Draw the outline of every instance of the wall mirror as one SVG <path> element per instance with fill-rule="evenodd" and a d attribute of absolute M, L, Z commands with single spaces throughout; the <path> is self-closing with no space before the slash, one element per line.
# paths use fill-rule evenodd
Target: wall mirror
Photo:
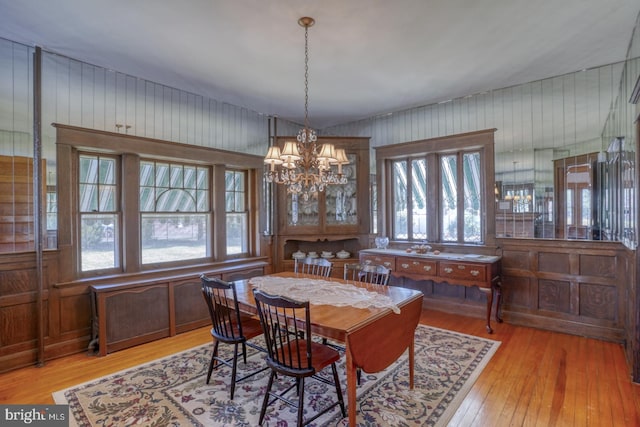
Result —
<path fill-rule="evenodd" d="M 602 240 L 622 241 L 629 247 L 636 247 L 636 211 L 634 190 L 635 162 L 635 145 L 632 137 L 633 133 L 629 112 L 633 107 L 626 96 L 624 64 L 615 64 L 492 92 L 493 119 L 496 124 L 496 233 L 497 237 Z"/>
<path fill-rule="evenodd" d="M 495 128 L 495 188 L 496 236 L 502 238 L 518 238 L 606 240 L 622 241 L 633 249 L 636 245 L 635 205 L 633 201 L 636 141 L 635 120 L 635 105 L 630 102 L 640 67 L 640 57 L 625 61 L 496 90 L 488 91 L 327 129 L 328 134 L 353 135 L 371 135 L 372 148 Z"/>

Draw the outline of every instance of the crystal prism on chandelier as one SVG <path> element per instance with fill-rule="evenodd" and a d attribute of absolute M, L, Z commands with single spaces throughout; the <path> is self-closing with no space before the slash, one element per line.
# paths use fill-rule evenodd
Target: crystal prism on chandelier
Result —
<path fill-rule="evenodd" d="M 345 150 L 328 143 L 323 144 L 318 153 L 317 134 L 309 127 L 308 113 L 308 28 L 315 23 L 314 18 L 304 17 L 298 20 L 299 25 L 305 28 L 305 97 L 304 128 L 299 131 L 296 141 L 287 141 L 282 149 L 276 145 L 270 146 L 263 162 L 270 167 L 265 173 L 265 181 L 284 185 L 288 193 L 295 194 L 301 194 L 306 201 L 310 194 L 324 191 L 327 185 L 346 184 L 348 179 L 342 174 L 342 167 L 349 163 Z"/>

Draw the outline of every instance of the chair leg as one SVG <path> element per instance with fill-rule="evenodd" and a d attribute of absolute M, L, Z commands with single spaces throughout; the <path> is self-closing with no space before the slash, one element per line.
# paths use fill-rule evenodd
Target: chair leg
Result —
<path fill-rule="evenodd" d="M 230 395 L 230 399 L 233 400 L 236 382 L 237 368 L 238 345 L 237 343 L 236 343 L 234 346 L 234 352 L 232 364 L 232 373 L 231 380 Z"/>
<path fill-rule="evenodd" d="M 304 378 L 300 378 L 298 384 L 298 396 L 299 394 L 298 403 L 297 426 L 300 427 L 304 426 L 303 425 L 304 405 Z"/>
<path fill-rule="evenodd" d="M 346 417 L 346 413 L 345 409 L 344 400 L 341 389 L 337 370 L 336 365 L 335 363 L 332 363 L 332 370 L 334 381 L 336 387 L 336 391 L 339 404 L 343 418 Z"/>
<path fill-rule="evenodd" d="M 218 345 L 219 343 L 216 339 L 214 346 L 213 352 L 210 363 L 207 376 L 206 384 L 209 384 L 211 375 L 214 368 L 214 363 L 215 365 L 218 349 Z"/>
<path fill-rule="evenodd" d="M 247 348 L 246 343 L 243 342 L 242 344 L 243 350 L 243 359 L 245 366 L 247 363 Z"/>
<path fill-rule="evenodd" d="M 259 421 L 259 425 L 262 425 L 266 412 L 266 409 L 268 405 L 270 393 L 275 377 L 276 371 L 272 370 L 265 394 L 260 414 Z"/>

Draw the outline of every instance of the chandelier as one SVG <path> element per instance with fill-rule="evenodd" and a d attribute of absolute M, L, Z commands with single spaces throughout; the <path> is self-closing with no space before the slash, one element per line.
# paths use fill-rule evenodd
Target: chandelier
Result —
<path fill-rule="evenodd" d="M 309 200 L 309 195 L 319 192 L 323 192 L 327 185 L 346 184 L 348 179 L 342 174 L 342 166 L 349 163 L 345 150 L 340 148 L 336 149 L 333 144 L 325 143 L 318 149 L 316 132 L 309 127 L 308 112 L 308 60 L 309 56 L 308 43 L 308 29 L 316 23 L 312 17 L 301 17 L 297 23 L 305 29 L 305 85 L 304 126 L 298 133 L 296 141 L 286 141 L 282 151 L 278 145 L 270 146 L 263 162 L 270 167 L 265 173 L 266 181 L 284 185 L 288 193 L 296 195 L 301 194 L 305 200 Z"/>

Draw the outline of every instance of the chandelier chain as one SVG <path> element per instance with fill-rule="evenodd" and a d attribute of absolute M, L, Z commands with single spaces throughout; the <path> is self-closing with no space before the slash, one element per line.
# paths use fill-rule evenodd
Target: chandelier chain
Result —
<path fill-rule="evenodd" d="M 270 167 L 265 172 L 265 181 L 285 185 L 287 193 L 294 195 L 301 195 L 304 200 L 308 200 L 311 195 L 323 191 L 329 185 L 345 185 L 348 181 L 347 177 L 342 173 L 342 166 L 350 164 L 344 148 L 336 148 L 331 142 L 326 142 L 318 149 L 316 132 L 310 128 L 308 115 L 309 91 L 309 40 L 308 30 L 315 22 L 313 18 L 303 17 L 298 20 L 298 24 L 304 27 L 305 31 L 304 86 L 304 127 L 299 132 L 295 141 L 287 141 L 282 149 L 276 145 L 270 147 L 263 162 Z M 295 223 L 298 219 L 291 219 Z"/>
<path fill-rule="evenodd" d="M 305 26 L 305 108 L 304 126 L 306 130 L 309 128 L 308 111 L 308 78 L 309 74 L 308 69 L 309 71 L 308 62 L 309 58 L 308 41 L 308 26 Z"/>

